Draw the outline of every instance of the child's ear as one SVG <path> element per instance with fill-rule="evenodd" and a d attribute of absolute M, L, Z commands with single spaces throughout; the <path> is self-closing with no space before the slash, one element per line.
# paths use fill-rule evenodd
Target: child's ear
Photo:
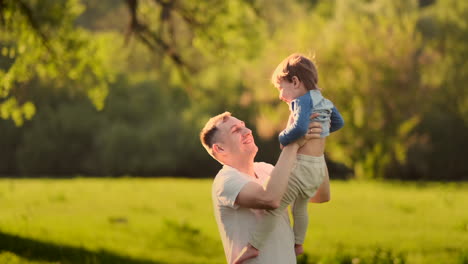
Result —
<path fill-rule="evenodd" d="M 292 82 L 294 87 L 298 87 L 300 83 L 300 81 L 297 76 L 293 76 L 292 78 Z"/>

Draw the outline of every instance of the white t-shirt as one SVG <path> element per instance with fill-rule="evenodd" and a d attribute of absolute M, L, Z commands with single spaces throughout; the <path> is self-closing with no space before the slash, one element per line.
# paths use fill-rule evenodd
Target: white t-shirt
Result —
<path fill-rule="evenodd" d="M 274 167 L 266 163 L 254 163 L 254 171 L 259 178 L 257 179 L 241 172 L 236 169 L 226 165 L 219 171 L 214 180 L 212 188 L 212 195 L 215 217 L 221 237 L 227 261 L 229 264 L 234 261 L 242 249 L 248 243 L 250 231 L 252 232 L 265 213 L 264 210 L 244 208 L 234 203 L 237 196 L 246 183 L 253 181 L 261 185 L 269 178 Z M 296 263 L 296 258 L 294 250 L 294 235 L 289 222 L 289 218 L 286 209 L 276 227 L 271 233 L 258 257 L 244 262 L 246 264 L 291 264 Z"/>

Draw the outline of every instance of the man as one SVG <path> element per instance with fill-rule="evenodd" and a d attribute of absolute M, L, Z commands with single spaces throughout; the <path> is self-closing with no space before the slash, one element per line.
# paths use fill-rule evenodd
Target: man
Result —
<path fill-rule="evenodd" d="M 248 241 L 250 233 L 261 219 L 264 212 L 260 209 L 273 209 L 277 208 L 287 187 L 289 175 L 296 158 L 296 152 L 304 142 L 298 142 L 284 147 L 275 167 L 266 163 L 255 163 L 254 159 L 258 149 L 255 143 L 251 132 L 242 121 L 232 116 L 228 111 L 210 119 L 205 126 L 200 134 L 201 142 L 211 156 L 224 165 L 215 178 L 212 189 L 212 196 L 215 215 L 228 263 L 232 264 Z M 296 263 L 296 257 L 294 251 L 294 235 L 289 223 L 289 218 L 286 211 L 282 218 L 265 243 L 260 255 L 256 258 L 248 260 L 244 263 L 273 264 L 283 264 Z M 308 138 L 320 138 L 321 126 L 317 123 L 311 123 Z M 329 194 L 327 180 L 316 197 L 316 202 L 326 201 Z"/>

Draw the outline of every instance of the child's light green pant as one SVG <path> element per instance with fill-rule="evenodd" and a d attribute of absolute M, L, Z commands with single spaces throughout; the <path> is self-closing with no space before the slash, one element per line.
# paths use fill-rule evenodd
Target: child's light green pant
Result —
<path fill-rule="evenodd" d="M 257 224 L 256 229 L 252 233 L 249 243 L 260 251 L 266 238 L 267 239 L 270 232 L 275 226 L 278 218 L 291 203 L 293 205 L 292 212 L 294 224 L 293 228 L 295 237 L 295 244 L 303 244 L 308 224 L 308 220 L 307 205 L 310 198 L 314 196 L 317 190 L 323 181 L 327 173 L 327 169 L 324 156 L 316 157 L 298 154 L 297 159 L 288 182 L 288 187 L 281 201 L 280 207 L 274 210 L 266 210 L 266 214 L 262 221 Z"/>

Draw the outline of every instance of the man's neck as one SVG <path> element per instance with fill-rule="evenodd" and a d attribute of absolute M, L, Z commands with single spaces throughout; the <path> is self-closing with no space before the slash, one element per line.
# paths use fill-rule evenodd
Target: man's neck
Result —
<path fill-rule="evenodd" d="M 225 164 L 238 170 L 243 173 L 253 177 L 255 177 L 254 166 L 254 157 L 250 158 L 241 158 L 233 159 L 228 162 L 225 163 Z"/>

